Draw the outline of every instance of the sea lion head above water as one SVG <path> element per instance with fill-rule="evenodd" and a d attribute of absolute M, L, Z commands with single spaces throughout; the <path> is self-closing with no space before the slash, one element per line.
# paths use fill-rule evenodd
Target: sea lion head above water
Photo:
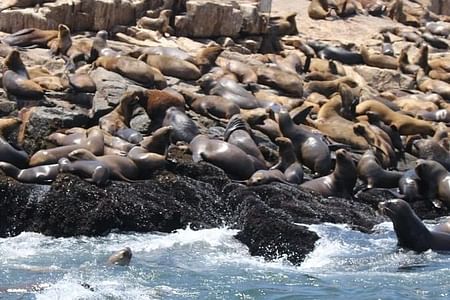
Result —
<path fill-rule="evenodd" d="M 111 264 L 123 266 L 128 266 L 132 257 L 132 253 L 130 248 L 129 247 L 125 247 L 125 248 L 120 250 L 116 252 L 108 258 L 108 264 Z"/>

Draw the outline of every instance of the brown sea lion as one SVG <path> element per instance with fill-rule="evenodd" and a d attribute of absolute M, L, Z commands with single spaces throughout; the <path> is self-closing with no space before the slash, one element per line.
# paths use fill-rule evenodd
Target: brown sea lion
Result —
<path fill-rule="evenodd" d="M 399 186 L 399 181 L 403 174 L 403 173 L 395 171 L 388 171 L 384 169 L 380 164 L 373 151 L 371 150 L 367 150 L 360 159 L 357 165 L 357 170 L 358 178 L 366 184 L 367 188 L 395 188 Z"/>
<path fill-rule="evenodd" d="M 303 97 L 303 83 L 300 77 L 296 74 L 288 73 L 281 70 L 277 68 L 271 67 L 261 66 L 256 69 L 256 73 L 258 77 L 258 83 L 264 84 L 274 88 L 279 89 L 289 94 L 299 97 Z"/>
<path fill-rule="evenodd" d="M 67 158 L 62 158 L 58 160 L 59 172 L 64 173 L 68 173 L 75 174 L 81 177 L 87 181 L 95 184 L 100 186 L 106 184 L 110 177 L 110 169 L 100 162 L 91 160 L 80 160 L 72 162 Z"/>
<path fill-rule="evenodd" d="M 4 136 L 5 132 L 6 132 L 9 130 L 17 128 L 21 123 L 21 122 L 20 118 L 12 117 L 9 117 L 5 118 L 0 118 L 0 136 Z"/>
<path fill-rule="evenodd" d="M 3 88 L 7 93 L 8 97 L 12 97 L 16 99 L 32 99 L 36 100 L 40 99 L 44 96 L 44 92 L 42 88 L 36 83 L 30 80 L 30 78 L 26 68 L 21 59 L 18 50 L 12 50 L 3 62 L 4 68 L 2 83 Z"/>
<path fill-rule="evenodd" d="M 399 63 L 399 68 L 402 73 L 407 74 L 411 74 L 415 75 L 418 71 L 420 67 L 409 62 L 408 53 L 407 55 L 409 47 L 405 47 L 403 48 L 402 48 L 398 59 Z"/>
<path fill-rule="evenodd" d="M 288 138 L 284 137 L 278 137 L 275 141 L 279 148 L 279 152 L 280 158 L 277 164 L 270 168 L 273 169 L 277 169 L 281 171 L 285 176 L 287 181 L 294 184 L 300 184 L 303 182 L 304 174 L 303 168 L 297 159 L 292 142 Z"/>
<path fill-rule="evenodd" d="M 224 170 L 232 178 L 240 180 L 245 180 L 251 177 L 257 169 L 254 164 L 252 157 L 236 146 L 220 140 L 213 140 L 203 135 L 197 135 L 191 142 L 189 146 L 192 153 L 192 157 L 194 162 L 206 161 Z"/>
<path fill-rule="evenodd" d="M 19 169 L 14 165 L 7 162 L 2 161 L 0 164 L 0 168 L 6 175 L 11 177 L 21 182 L 27 183 L 31 183 L 46 184 L 51 183 L 55 179 L 59 172 L 59 168 L 58 164 L 53 164 L 34 167 L 29 168 L 25 169 Z"/>
<path fill-rule="evenodd" d="M 173 128 L 170 126 L 166 126 L 160 128 L 153 132 L 151 136 L 146 137 L 140 142 L 140 146 L 144 148 L 149 152 L 155 153 L 166 156 L 167 154 L 168 148 L 170 144 L 170 136 L 172 132 Z"/>
<path fill-rule="evenodd" d="M 245 182 L 249 186 L 255 186 L 265 184 L 269 184 L 275 182 L 277 182 L 289 184 L 289 182 L 287 181 L 285 176 L 280 170 L 276 169 L 272 169 L 270 170 L 258 170 Z"/>
<path fill-rule="evenodd" d="M 378 101 L 374 100 L 368 100 L 364 101 L 357 105 L 356 110 L 356 114 L 359 115 L 365 114 L 368 111 L 373 111 L 379 114 L 381 120 L 389 125 L 394 125 L 398 130 L 401 135 L 409 135 L 418 134 L 433 135 L 435 131 L 433 127 L 429 122 L 421 120 L 396 112 L 395 112 L 382 103 Z"/>
<path fill-rule="evenodd" d="M 184 98 L 173 94 L 168 91 L 162 90 L 150 89 L 146 91 L 146 92 L 140 102 L 141 106 L 145 108 L 147 113 L 152 120 L 152 124 L 155 123 L 155 127 L 159 128 L 165 116 L 167 110 L 171 107 L 177 107 L 182 110 L 184 110 L 185 102 Z"/>
<path fill-rule="evenodd" d="M 240 109 L 238 105 L 219 96 L 213 95 L 203 95 L 183 92 L 187 103 L 190 107 L 193 110 L 197 113 L 210 118 L 217 121 L 227 122 L 228 119 L 232 116 L 240 113 Z"/>
<path fill-rule="evenodd" d="M 157 55 L 143 54 L 139 59 L 145 62 L 149 65 L 159 70 L 163 75 L 175 77 L 185 80 L 195 80 L 200 79 L 201 75 L 200 71 L 197 66 L 190 62 L 173 57 L 166 56 L 162 55 Z"/>
<path fill-rule="evenodd" d="M 199 68 L 202 74 L 204 74 L 208 72 L 215 64 L 215 62 L 219 55 L 223 52 L 224 48 L 221 47 L 221 46 L 211 45 L 201 49 L 196 53 L 195 58 L 195 63 Z"/>
<path fill-rule="evenodd" d="M 439 80 L 432 79 L 425 75 L 425 73 L 421 70 L 419 70 L 416 77 L 417 86 L 420 91 L 427 93 L 431 92 L 436 93 L 442 96 L 445 100 L 450 100 L 450 84 L 443 81 Z"/>
<path fill-rule="evenodd" d="M 412 209 L 406 201 L 399 199 L 392 199 L 387 201 L 381 202 L 378 206 L 381 212 L 390 218 L 393 223 L 395 232 L 398 240 L 398 246 L 416 251 L 421 252 L 431 249 L 435 251 L 450 251 L 450 234 L 434 231 L 429 231 Z"/>
<path fill-rule="evenodd" d="M 137 22 L 137 26 L 151 30 L 157 31 L 163 34 L 166 33 L 172 33 L 173 31 L 169 24 L 170 18 L 172 14 L 171 10 L 166 9 L 161 11 L 159 17 L 157 18 L 141 17 Z"/>
<path fill-rule="evenodd" d="M 141 178 L 148 178 L 152 171 L 159 169 L 164 168 L 167 164 L 166 156 L 157 153 L 153 153 L 140 146 L 135 146 L 128 152 L 127 157 L 134 162 L 134 164 L 138 167 Z"/>
<path fill-rule="evenodd" d="M 422 185 L 422 193 L 426 199 L 438 199 L 444 202 L 448 206 L 450 206 L 450 177 L 449 173 L 446 168 L 439 163 L 432 160 L 428 160 L 418 159 L 416 162 L 415 172 L 419 177 L 421 181 Z"/>
<path fill-rule="evenodd" d="M 339 85 L 346 83 L 349 87 L 354 88 L 358 85 L 354 80 L 350 78 L 345 76 L 345 77 L 338 78 L 334 80 L 314 81 L 310 81 L 305 84 L 305 93 L 309 95 L 313 93 L 319 93 L 327 97 L 329 97 L 333 94 L 339 91 Z"/>
<path fill-rule="evenodd" d="M 252 83 L 256 83 L 258 79 L 257 75 L 251 67 L 244 63 L 236 60 L 232 60 L 221 57 L 216 58 L 216 64 L 226 71 L 230 72 L 236 75 L 241 83 L 246 84 Z"/>
<path fill-rule="evenodd" d="M 104 138 L 101 129 L 93 128 L 87 131 L 87 139 L 83 142 L 79 144 L 63 146 L 53 148 L 44 150 L 38 150 L 35 154 L 31 156 L 29 166 L 35 166 L 47 164 L 57 163 L 60 158 L 67 157 L 68 154 L 75 150 L 82 148 L 88 149 L 88 150 L 97 155 L 102 155 L 104 148 Z"/>
<path fill-rule="evenodd" d="M 36 28 L 25 28 L 9 35 L 2 39 L 3 42 L 11 46 L 24 47 L 35 46 L 44 47 L 48 47 L 48 42 L 58 37 L 58 30 L 43 30 Z"/>
<path fill-rule="evenodd" d="M 139 178 L 139 170 L 135 163 L 130 158 L 122 156 L 114 155 L 108 155 L 96 156 L 90 150 L 80 148 L 70 152 L 67 156 L 70 160 L 90 160 L 97 161 L 101 163 L 105 166 L 110 169 L 111 178 L 116 180 L 133 181 Z"/>
<path fill-rule="evenodd" d="M 280 129 L 284 136 L 289 138 L 292 142 L 298 158 L 301 162 L 311 170 L 319 175 L 325 175 L 329 173 L 331 169 L 331 158 L 329 149 L 327 145 L 319 135 L 311 132 L 303 127 L 295 124 L 287 111 L 282 110 L 279 114 L 278 119 Z"/>
<path fill-rule="evenodd" d="M 108 264 L 111 264 L 123 266 L 128 266 L 132 257 L 132 253 L 130 248 L 129 247 L 125 247 L 125 248 L 118 251 L 111 255 L 108 259 Z"/>
<path fill-rule="evenodd" d="M 330 15 L 330 11 L 328 1 L 326 0 L 312 0 L 309 5 L 308 8 L 308 14 L 311 19 L 316 19 L 316 20 L 320 19 L 324 19 Z"/>
<path fill-rule="evenodd" d="M 109 133 L 114 135 L 118 129 L 128 127 L 134 109 L 139 103 L 143 96 L 146 91 L 138 90 L 132 90 L 124 93 L 121 98 L 118 106 L 112 111 L 99 119 L 99 127 Z"/>
<path fill-rule="evenodd" d="M 336 150 L 336 165 L 334 171 L 329 175 L 321 177 L 303 183 L 299 186 L 320 193 L 324 197 L 336 197 L 351 198 L 353 195 L 353 189 L 357 180 L 356 168 L 350 153 L 343 149 Z"/>
<path fill-rule="evenodd" d="M 17 8 L 21 8 L 34 7 L 34 6 L 38 7 L 42 4 L 48 2 L 54 2 L 57 0 L 3 0 L 1 4 L 0 5 L 0 12 L 7 9 L 17 7 Z"/>
<path fill-rule="evenodd" d="M 391 56 L 379 54 L 373 54 L 369 53 L 369 51 L 364 45 L 360 45 L 360 52 L 365 64 L 369 66 L 375 67 L 382 68 L 397 70 L 399 65 L 397 59 Z"/>

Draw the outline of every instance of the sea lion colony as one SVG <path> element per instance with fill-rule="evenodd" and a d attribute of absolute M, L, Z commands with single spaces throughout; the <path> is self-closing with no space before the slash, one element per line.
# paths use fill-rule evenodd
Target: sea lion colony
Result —
<path fill-rule="evenodd" d="M 134 181 L 149 178 L 154 171 L 176 163 L 168 154 L 174 147 L 191 155 L 195 162 L 205 161 L 221 168 L 233 179 L 251 185 L 281 182 L 317 192 L 326 197 L 357 197 L 358 190 L 376 188 L 399 189 L 398 195 L 408 201 L 426 199 L 450 207 L 448 124 L 450 93 L 450 21 L 448 17 L 434 14 L 422 6 L 401 0 L 385 1 L 311 1 L 308 13 L 312 19 L 348 18 L 355 14 L 365 14 L 397 20 L 398 26 L 384 28 L 372 39 L 376 44 L 347 45 L 304 38 L 297 28 L 294 15 L 273 17 L 259 47 L 254 48 L 221 39 L 221 44 L 211 40 L 202 44 L 195 41 L 180 43 L 174 37 L 168 47 L 166 37 L 174 33 L 170 17 L 179 12 L 165 7 L 137 20 L 137 26 L 108 38 L 108 33 L 100 30 L 95 37 L 75 37 L 66 25 L 60 24 L 57 30 L 24 29 L 3 37 L 0 52 L 2 67 L 2 87 L 8 99 L 15 101 L 21 110 L 1 119 L 0 169 L 7 175 L 26 183 L 51 183 L 61 171 L 74 173 L 98 185 L 104 185 L 110 180 Z M 100 115 L 92 113 L 89 122 L 74 128 L 61 128 L 46 138 L 53 146 L 28 154 L 20 147 L 24 142 L 30 107 L 38 105 L 67 107 L 67 103 L 93 110 L 92 95 L 101 96 L 91 75 L 96 68 L 102 68 L 126 79 L 133 86 L 123 93 L 117 107 Z M 410 81 L 410 87 L 378 91 L 372 81 L 380 80 L 374 76 L 363 78 L 353 68 L 364 64 L 384 74 Z M 145 115 L 152 122 L 140 131 L 132 127 L 133 119 Z M 8 130 L 18 128 L 17 140 L 12 142 Z M 37 58 L 44 55 L 48 69 Z"/>

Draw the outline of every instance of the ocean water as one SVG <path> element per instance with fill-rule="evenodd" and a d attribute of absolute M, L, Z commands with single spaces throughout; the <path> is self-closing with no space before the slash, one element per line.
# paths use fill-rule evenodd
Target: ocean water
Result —
<path fill-rule="evenodd" d="M 250 256 L 247 248 L 233 237 L 238 231 L 222 228 L 194 231 L 188 228 L 169 234 L 114 233 L 98 238 L 53 238 L 34 233 L 23 233 L 16 237 L 0 239 L 0 299 L 285 299 L 450 299 L 450 255 L 440 254 L 430 251 L 420 254 L 397 250 L 395 234 L 390 223 L 382 223 L 376 227 L 374 233 L 367 234 L 351 230 L 345 225 L 325 224 L 308 226 L 321 237 L 314 250 L 301 266 L 294 266 L 284 259 L 268 262 L 259 257 Z M 129 267 L 107 266 L 106 259 L 115 251 L 129 245 L 133 252 L 133 257 Z"/>

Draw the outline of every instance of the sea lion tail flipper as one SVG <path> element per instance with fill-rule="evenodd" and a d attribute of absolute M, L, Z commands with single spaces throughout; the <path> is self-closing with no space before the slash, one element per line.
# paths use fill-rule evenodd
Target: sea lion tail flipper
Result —
<path fill-rule="evenodd" d="M 306 108 L 299 112 L 295 115 L 292 118 L 293 122 L 298 125 L 305 122 L 307 117 L 313 108 L 313 106 L 307 106 Z"/>

